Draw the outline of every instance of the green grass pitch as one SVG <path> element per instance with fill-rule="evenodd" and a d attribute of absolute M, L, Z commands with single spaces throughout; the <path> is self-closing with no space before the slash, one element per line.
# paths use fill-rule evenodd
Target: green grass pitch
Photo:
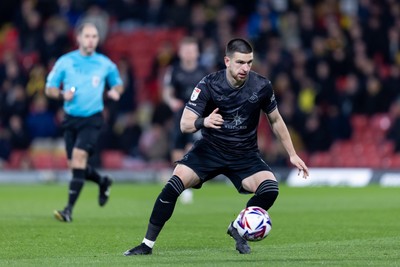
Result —
<path fill-rule="evenodd" d="M 270 210 L 273 226 L 270 235 L 263 241 L 251 243 L 252 253 L 248 255 L 240 255 L 235 249 L 233 240 L 226 233 L 227 226 L 244 206 L 250 195 L 240 195 L 230 184 L 210 182 L 194 193 L 194 203 L 189 205 L 177 204 L 174 215 L 166 225 L 158 239 L 152 255 L 125 257 L 121 254 L 142 241 L 154 200 L 162 188 L 161 184 L 114 183 L 109 203 L 101 209 L 97 204 L 97 186 L 87 183 L 76 206 L 71 225 L 54 220 L 52 210 L 64 207 L 67 191 L 67 184 L 4 185 L 0 185 L 0 266 L 400 266 L 400 200 L 399 189 L 370 186 L 363 188 L 325 187 L 292 188 L 281 185 L 279 198 Z"/>

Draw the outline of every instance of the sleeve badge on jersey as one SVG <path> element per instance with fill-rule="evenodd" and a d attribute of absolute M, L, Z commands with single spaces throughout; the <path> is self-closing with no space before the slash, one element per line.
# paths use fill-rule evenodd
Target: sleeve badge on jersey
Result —
<path fill-rule="evenodd" d="M 198 97 L 201 91 L 202 90 L 196 87 L 193 91 L 190 99 L 191 101 L 195 101 Z"/>

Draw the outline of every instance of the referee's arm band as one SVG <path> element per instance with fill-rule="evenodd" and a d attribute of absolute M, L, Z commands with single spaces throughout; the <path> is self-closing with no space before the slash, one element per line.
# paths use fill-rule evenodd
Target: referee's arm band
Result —
<path fill-rule="evenodd" d="M 198 130 L 200 130 L 200 129 L 205 127 L 204 124 L 204 119 L 206 118 L 197 118 L 194 123 L 195 128 Z"/>

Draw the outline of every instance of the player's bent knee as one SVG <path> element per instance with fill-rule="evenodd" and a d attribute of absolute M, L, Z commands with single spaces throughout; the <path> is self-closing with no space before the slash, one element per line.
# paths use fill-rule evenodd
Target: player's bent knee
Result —
<path fill-rule="evenodd" d="M 74 148 L 72 155 L 71 163 L 71 167 L 74 168 L 85 169 L 87 164 L 88 154 L 87 152 L 81 149 Z"/>
<path fill-rule="evenodd" d="M 262 182 L 258 187 L 256 191 L 254 196 L 248 201 L 247 206 L 247 207 L 252 206 L 257 206 L 267 210 L 273 205 L 279 194 L 279 191 L 278 182 L 274 180 L 267 179 Z"/>

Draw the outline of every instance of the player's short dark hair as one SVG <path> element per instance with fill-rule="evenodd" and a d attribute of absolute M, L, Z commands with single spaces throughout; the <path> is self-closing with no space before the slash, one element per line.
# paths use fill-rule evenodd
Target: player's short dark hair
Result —
<path fill-rule="evenodd" d="M 226 46 L 226 50 L 225 52 L 226 56 L 231 56 L 236 52 L 247 54 L 252 53 L 253 51 L 253 49 L 250 43 L 247 41 L 243 39 L 239 38 L 236 38 L 229 41 Z"/>
<path fill-rule="evenodd" d="M 85 26 L 89 26 L 89 25 L 94 27 L 99 31 L 98 27 L 97 26 L 94 22 L 88 21 L 84 21 L 80 23 L 76 26 L 75 30 L 75 34 L 77 35 L 81 34 Z"/>
<path fill-rule="evenodd" d="M 196 38 L 189 36 L 185 36 L 187 37 L 183 37 L 180 42 L 180 45 L 187 44 L 197 44 L 198 46 L 198 42 Z"/>

